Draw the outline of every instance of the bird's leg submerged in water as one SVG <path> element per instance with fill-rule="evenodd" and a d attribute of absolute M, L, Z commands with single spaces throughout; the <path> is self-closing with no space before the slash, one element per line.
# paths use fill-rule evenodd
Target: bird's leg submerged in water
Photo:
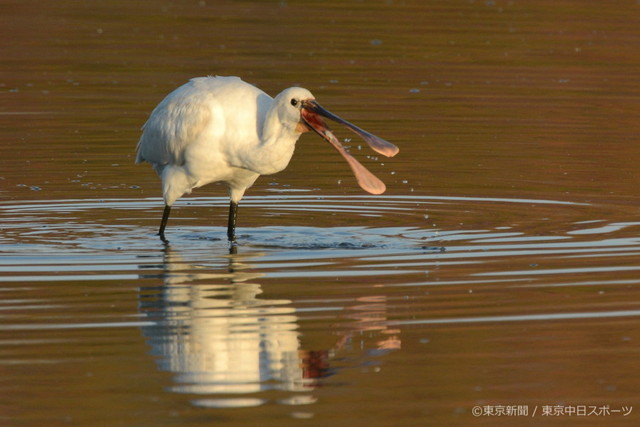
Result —
<path fill-rule="evenodd" d="M 232 201 L 230 204 L 229 214 L 227 235 L 230 242 L 235 242 L 235 226 L 237 217 L 238 203 Z M 165 243 L 169 243 L 165 236 L 164 232 L 167 224 L 171 209 L 171 206 L 165 205 L 159 230 L 158 234 L 161 240 Z"/>
<path fill-rule="evenodd" d="M 168 243 L 168 240 L 165 238 L 164 231 L 165 230 L 169 215 L 171 210 L 171 206 L 167 205 L 165 205 L 158 235 L 159 235 L 161 240 L 165 243 Z"/>
<path fill-rule="evenodd" d="M 237 214 L 238 206 L 238 202 L 231 201 L 229 210 L 228 227 L 227 234 L 229 242 L 235 242 L 235 229 Z"/>

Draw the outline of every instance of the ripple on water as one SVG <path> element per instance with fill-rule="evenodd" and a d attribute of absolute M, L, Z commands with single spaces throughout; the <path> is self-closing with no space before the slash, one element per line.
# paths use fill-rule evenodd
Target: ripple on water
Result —
<path fill-rule="evenodd" d="M 562 201 L 458 197 L 344 196 L 320 197 L 296 194 L 291 196 L 248 197 L 243 203 L 246 211 L 267 217 L 275 212 L 296 216 L 296 225 L 280 225 L 281 218 L 261 221 L 271 224 L 259 227 L 240 227 L 238 232 L 239 245 L 257 250 L 285 252 L 284 256 L 296 256 L 295 251 L 334 251 L 353 250 L 353 254 L 341 251 L 340 256 L 363 258 L 369 250 L 382 262 L 384 256 L 403 256 L 406 251 L 419 260 L 423 256 L 437 256 L 440 260 L 463 259 L 473 263 L 479 258 L 542 255 L 585 255 L 604 252 L 614 255 L 637 250 L 637 239 L 627 237 L 611 238 L 612 234 L 639 226 L 639 222 L 572 221 L 572 215 L 588 205 Z M 143 252 L 161 247 L 155 234 L 157 214 L 162 202 L 156 198 L 139 200 L 123 199 L 38 201 L 0 204 L 0 216 L 3 220 L 2 252 L 12 256 L 28 254 L 38 262 L 40 254 L 65 253 L 71 256 L 94 251 Z M 170 236 L 172 246 L 189 251 L 209 250 L 212 246 L 224 250 L 227 246 L 224 227 L 192 225 L 199 218 L 181 218 L 179 209 L 198 209 L 208 207 L 226 209 L 227 198 L 190 198 L 175 210 Z M 340 217 L 311 226 L 306 214 L 340 213 Z M 547 221 L 550 211 L 556 217 L 561 213 L 565 224 Z M 473 227 L 478 221 L 491 227 Z M 447 223 L 448 217 L 455 217 L 459 222 Z M 343 218 L 356 225 L 343 226 Z M 14 257 L 16 273 L 20 262 Z M 67 265 L 66 269 L 86 269 Z"/>
<path fill-rule="evenodd" d="M 130 353 L 117 331 L 137 329 L 161 371 L 173 374 L 168 392 L 186 395 L 192 405 L 204 408 L 249 408 L 275 402 L 281 405 L 306 405 L 316 403 L 315 389 L 322 384 L 340 385 L 339 373 L 346 369 L 375 370 L 388 353 L 402 348 L 404 329 L 472 325 L 521 324 L 525 322 L 601 321 L 639 317 L 640 311 L 615 295 L 638 283 L 640 244 L 637 222 L 584 219 L 589 205 L 542 200 L 418 197 L 317 197 L 296 195 L 246 199 L 247 222 L 262 225 L 240 227 L 238 245 L 231 252 L 223 227 L 208 224 L 225 220 L 226 198 L 190 198 L 176 210 L 168 247 L 161 244 L 155 234 L 161 207 L 160 199 L 63 200 L 0 204 L 0 296 L 4 334 L 20 331 L 24 339 L 0 339 L 14 346 L 7 363 L 54 363 L 83 360 L 81 355 L 55 351 L 45 357 L 32 343 L 55 349 L 66 344 L 94 343 L 88 354 L 94 355 L 96 341 L 124 354 Z M 574 298 L 558 298 L 551 294 L 560 288 Z M 215 221 L 206 218 L 210 206 L 216 208 Z M 46 338 L 54 330 L 57 342 Z"/>

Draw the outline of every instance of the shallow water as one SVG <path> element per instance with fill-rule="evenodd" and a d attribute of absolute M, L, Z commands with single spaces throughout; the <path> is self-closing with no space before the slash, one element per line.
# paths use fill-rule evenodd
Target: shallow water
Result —
<path fill-rule="evenodd" d="M 6 5 L 1 28 L 15 37 L 1 65 L 0 152 L 0 425 L 273 425 L 294 424 L 323 425 L 612 424 L 637 425 L 640 376 L 636 373 L 640 346 L 640 257 L 638 113 L 638 5 L 617 1 L 604 8 L 579 2 L 342 2 L 272 3 L 266 2 L 174 3 L 153 0 L 132 3 L 24 2 Z M 295 83 L 308 87 L 325 107 L 398 145 L 402 152 L 394 159 L 381 159 L 346 131 L 335 129 L 354 154 L 386 183 L 389 191 L 381 196 L 363 195 L 340 158 L 315 135 L 303 135 L 287 171 L 259 179 L 240 204 L 237 247 L 225 242 L 228 201 L 221 186 L 204 187 L 176 203 L 167 229 L 168 247 L 155 236 L 162 211 L 157 179 L 148 165 L 133 166 L 134 149 L 142 122 L 164 95 L 190 77 L 209 74 L 238 74 L 272 94 Z M 520 414 L 496 414 L 503 407 L 518 407 Z"/>

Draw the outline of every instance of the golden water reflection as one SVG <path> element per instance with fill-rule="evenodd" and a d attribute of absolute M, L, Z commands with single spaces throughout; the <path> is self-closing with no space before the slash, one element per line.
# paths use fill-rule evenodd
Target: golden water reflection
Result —
<path fill-rule="evenodd" d="M 216 271 L 203 265 L 193 265 L 183 259 L 179 251 L 166 247 L 160 286 L 141 290 L 140 310 L 153 324 L 142 328 L 152 354 L 157 356 L 158 369 L 175 374 L 174 384 L 168 389 L 172 392 L 206 396 L 192 400 L 193 405 L 211 407 L 239 407 L 260 405 L 268 402 L 268 398 L 254 397 L 265 391 L 274 390 L 296 394 L 277 399 L 280 403 L 297 405 L 314 403 L 316 399 L 310 393 L 321 384 L 322 379 L 336 374 L 331 365 L 332 358 L 346 346 L 353 346 L 355 341 L 366 352 L 378 355 L 401 348 L 400 331 L 387 325 L 385 297 L 376 295 L 359 297 L 347 309 L 346 322 L 334 336 L 334 343 L 330 348 L 312 349 L 302 347 L 299 318 L 291 300 L 265 298 L 261 284 L 257 282 L 264 274 L 251 272 L 251 261 L 265 255 L 261 252 L 231 253 L 227 256 L 228 265 L 226 271 Z M 360 335 L 375 332 L 373 342 Z M 142 270 L 149 267 L 141 264 Z"/>

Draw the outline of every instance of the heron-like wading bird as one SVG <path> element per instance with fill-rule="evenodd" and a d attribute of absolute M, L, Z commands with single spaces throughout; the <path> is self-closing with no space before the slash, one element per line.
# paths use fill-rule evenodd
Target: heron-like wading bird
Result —
<path fill-rule="evenodd" d="M 386 188 L 384 184 L 349 154 L 328 127 L 323 117 L 345 125 L 365 140 L 374 151 L 389 157 L 394 156 L 399 150 L 396 146 L 361 129 L 324 109 L 307 89 L 296 87 L 287 88 L 273 99 L 261 90 L 237 77 L 196 77 L 171 92 L 153 111 L 143 127 L 143 132 L 137 146 L 136 164 L 145 161 L 151 164 L 161 179 L 165 205 L 158 235 L 166 244 L 165 229 L 173 203 L 183 195 L 191 193 L 192 189 L 214 182 L 223 182 L 227 185 L 230 198 L 230 206 L 227 231 L 228 241 L 235 242 L 235 228 L 238 205 L 245 192 L 259 176 L 273 174 L 285 169 L 293 154 L 296 142 L 302 133 L 313 130 L 327 141 L 346 159 L 362 188 L 371 194 L 382 194 Z"/>

